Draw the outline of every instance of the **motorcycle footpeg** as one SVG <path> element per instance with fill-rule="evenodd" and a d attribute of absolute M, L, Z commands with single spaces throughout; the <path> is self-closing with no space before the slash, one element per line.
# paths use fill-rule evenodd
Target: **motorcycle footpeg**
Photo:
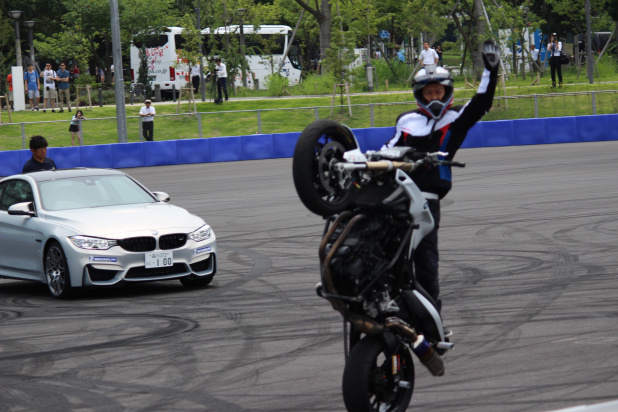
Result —
<path fill-rule="evenodd" d="M 316 294 L 320 297 L 324 298 L 323 291 L 323 286 L 321 282 L 318 282 L 316 285 Z"/>
<path fill-rule="evenodd" d="M 398 387 L 407 389 L 411 388 L 411 383 L 408 381 L 399 381 L 398 383 Z"/>
<path fill-rule="evenodd" d="M 454 345 L 454 343 L 448 342 L 438 342 L 436 346 L 439 349 L 449 350 L 453 349 Z"/>

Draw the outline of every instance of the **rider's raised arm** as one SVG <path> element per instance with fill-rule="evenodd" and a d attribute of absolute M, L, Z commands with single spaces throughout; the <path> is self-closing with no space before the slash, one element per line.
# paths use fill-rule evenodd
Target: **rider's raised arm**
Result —
<path fill-rule="evenodd" d="M 487 41 L 484 46 L 483 57 L 485 65 L 480 84 L 477 92 L 469 102 L 460 110 L 458 118 L 452 124 L 457 130 L 466 132 L 487 113 L 491 109 L 497 83 L 498 73 L 500 59 L 497 46 L 491 41 Z"/>

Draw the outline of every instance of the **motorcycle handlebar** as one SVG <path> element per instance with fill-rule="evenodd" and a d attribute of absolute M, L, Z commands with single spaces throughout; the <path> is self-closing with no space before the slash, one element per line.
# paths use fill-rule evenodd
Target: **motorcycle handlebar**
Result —
<path fill-rule="evenodd" d="M 350 170 L 362 170 L 385 171 L 400 169 L 408 172 L 413 171 L 420 165 L 424 164 L 447 165 L 457 167 L 465 167 L 465 163 L 443 160 L 432 159 L 431 161 L 427 161 L 428 158 L 413 162 L 381 160 L 379 161 L 370 161 L 359 163 L 340 163 L 340 165 L 343 169 Z"/>

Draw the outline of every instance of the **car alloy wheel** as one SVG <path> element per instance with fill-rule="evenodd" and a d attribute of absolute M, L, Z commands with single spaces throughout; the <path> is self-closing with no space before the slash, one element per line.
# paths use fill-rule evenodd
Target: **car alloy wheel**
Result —
<path fill-rule="evenodd" d="M 71 286 L 66 259 L 63 251 L 60 245 L 56 241 L 48 249 L 45 256 L 45 275 L 50 292 L 54 297 L 61 298 L 68 297 Z"/>

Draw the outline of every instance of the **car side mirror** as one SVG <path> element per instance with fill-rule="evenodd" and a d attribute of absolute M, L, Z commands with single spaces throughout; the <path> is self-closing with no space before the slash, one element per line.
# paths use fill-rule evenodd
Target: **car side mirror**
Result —
<path fill-rule="evenodd" d="M 170 197 L 167 193 L 163 192 L 152 192 L 158 200 L 164 202 L 168 202 L 170 201 Z"/>
<path fill-rule="evenodd" d="M 36 212 L 34 211 L 34 207 L 33 202 L 21 202 L 23 203 L 18 203 L 11 205 L 8 209 L 8 215 L 17 215 L 28 216 L 32 217 L 36 216 Z"/>

